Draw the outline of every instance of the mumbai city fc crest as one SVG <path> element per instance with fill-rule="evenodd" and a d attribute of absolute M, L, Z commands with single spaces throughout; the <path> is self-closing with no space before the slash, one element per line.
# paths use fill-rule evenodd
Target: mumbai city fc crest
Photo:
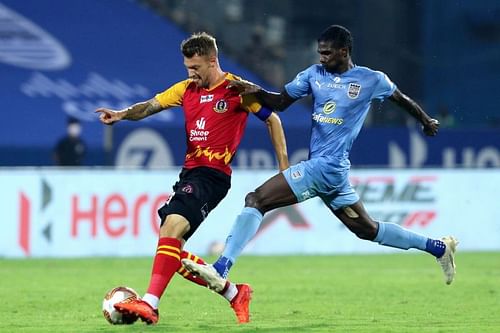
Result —
<path fill-rule="evenodd" d="M 223 99 L 219 99 L 221 100 L 216 101 L 214 108 L 214 111 L 218 113 L 223 113 L 227 111 L 228 109 L 228 103 Z"/>
<path fill-rule="evenodd" d="M 325 114 L 329 114 L 333 113 L 336 109 L 336 102 L 332 101 L 330 101 L 326 103 L 323 108 L 323 113 Z"/>
<path fill-rule="evenodd" d="M 349 83 L 347 93 L 349 98 L 354 99 L 355 99 L 359 96 L 361 88 L 361 85 L 360 85 L 356 83 Z"/>

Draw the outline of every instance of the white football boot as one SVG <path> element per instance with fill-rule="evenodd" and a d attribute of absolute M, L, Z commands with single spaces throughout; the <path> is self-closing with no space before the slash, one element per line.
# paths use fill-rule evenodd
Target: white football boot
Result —
<path fill-rule="evenodd" d="M 456 273 L 456 267 L 454 259 L 455 251 L 456 253 L 456 248 L 459 242 L 452 236 L 447 236 L 440 239 L 445 243 L 446 247 L 445 252 L 440 258 L 436 258 L 441 267 L 445 276 L 445 281 L 447 285 L 451 284 L 453 280 Z"/>
<path fill-rule="evenodd" d="M 182 259 L 181 261 L 186 270 L 195 275 L 200 277 L 207 282 L 208 287 L 212 290 L 216 292 L 220 292 L 224 289 L 227 280 L 220 276 L 220 275 L 211 264 L 199 264 L 189 259 Z"/>

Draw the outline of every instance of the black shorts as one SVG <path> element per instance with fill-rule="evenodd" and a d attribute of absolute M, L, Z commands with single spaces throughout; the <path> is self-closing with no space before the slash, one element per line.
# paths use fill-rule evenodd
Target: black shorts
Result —
<path fill-rule="evenodd" d="M 186 218 L 190 225 L 190 230 L 183 236 L 184 240 L 188 240 L 193 234 L 207 216 L 219 203 L 226 195 L 230 188 L 230 183 L 231 177 L 221 171 L 207 167 L 198 167 L 190 169 L 182 169 L 178 180 L 173 187 L 174 193 L 167 203 L 158 210 L 162 226 L 167 215 L 173 214 L 177 214 Z"/>

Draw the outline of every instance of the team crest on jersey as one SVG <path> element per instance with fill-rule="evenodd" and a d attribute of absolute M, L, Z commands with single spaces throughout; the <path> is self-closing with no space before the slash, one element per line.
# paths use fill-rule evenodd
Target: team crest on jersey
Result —
<path fill-rule="evenodd" d="M 216 101 L 214 108 L 213 108 L 215 112 L 219 113 L 223 113 L 227 111 L 228 109 L 228 102 L 227 102 L 223 99 L 219 99 L 221 100 Z"/>
<path fill-rule="evenodd" d="M 361 88 L 361 85 L 356 83 L 349 83 L 348 89 L 347 93 L 349 98 L 354 99 L 355 99 L 359 96 Z"/>

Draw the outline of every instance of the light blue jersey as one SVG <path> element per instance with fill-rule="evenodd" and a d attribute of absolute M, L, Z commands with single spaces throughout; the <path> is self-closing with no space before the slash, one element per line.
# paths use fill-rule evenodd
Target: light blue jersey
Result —
<path fill-rule="evenodd" d="M 349 182 L 349 153 L 353 142 L 359 133 L 370 107 L 371 101 L 375 99 L 383 99 L 392 95 L 397 88 L 385 74 L 365 67 L 355 67 L 340 75 L 327 72 L 321 65 L 314 65 L 297 75 L 295 79 L 284 87 L 292 98 L 298 99 L 312 94 L 314 101 L 312 113 L 312 129 L 309 159 L 289 167 L 282 173 L 298 201 L 301 202 L 313 197 L 318 197 L 348 226 L 348 222 L 359 221 L 359 226 L 364 228 L 373 223 L 364 216 L 357 215 L 356 211 L 344 208 L 359 202 L 359 197 Z M 437 258 L 444 270 L 447 284 L 451 283 L 454 275 L 453 253 L 447 249 L 448 245 L 456 246 L 456 242 L 452 237 L 444 241 L 431 239 L 403 228 L 397 224 L 378 221 L 377 226 L 377 233 L 373 241 L 383 245 L 403 249 L 415 248 L 431 253 Z M 236 220 L 227 239 L 224 251 L 213 266 L 222 277 L 226 278 L 230 268 L 245 246 L 256 233 L 263 219 L 262 207 L 256 206 L 246 206 Z M 279 207 L 288 200 L 275 196 L 269 200 Z M 268 181 L 261 187 L 267 187 L 261 193 L 268 193 L 277 184 Z M 344 215 L 338 215 L 342 208 Z"/>
<path fill-rule="evenodd" d="M 359 197 L 349 182 L 349 153 L 353 143 L 359 132 L 374 99 L 383 99 L 392 95 L 397 88 L 384 73 L 364 67 L 355 67 L 339 75 L 327 72 L 321 65 L 314 65 L 297 75 L 295 79 L 284 87 L 289 95 L 296 99 L 312 94 L 314 101 L 312 113 L 312 128 L 309 159 L 289 167 L 282 173 L 299 203 L 317 196 L 359 237 L 365 239 L 370 236 L 349 226 L 358 222 L 360 228 L 371 229 L 374 223 L 377 229 L 376 235 L 372 240 L 382 245 L 402 249 L 416 248 L 428 252 L 435 256 L 442 267 L 445 274 L 447 284 L 451 283 L 455 274 L 453 256 L 456 240 L 451 237 L 440 240 L 431 239 L 401 227 L 397 224 L 378 221 L 373 223 L 367 216 L 358 215 L 359 209 L 345 209 L 359 201 Z M 223 253 L 212 267 L 225 279 L 229 270 L 245 246 L 257 232 L 267 208 L 283 206 L 288 201 L 286 193 L 281 196 L 272 194 L 269 202 L 263 193 L 270 193 L 279 181 L 274 180 L 264 183 L 262 192 L 262 202 L 267 202 L 269 206 L 260 205 L 256 200 L 251 204 L 247 204 L 236 220 L 227 239 Z M 252 198 L 260 198 L 254 192 Z M 328 29 L 339 29 L 333 26 Z"/>
<path fill-rule="evenodd" d="M 299 202 L 315 196 L 320 196 L 331 208 L 336 209 L 355 203 L 359 198 L 350 185 L 348 179 L 348 172 L 350 167 L 349 156 L 350 149 L 362 126 L 369 110 L 373 99 L 383 99 L 392 95 L 396 89 L 396 85 L 382 72 L 372 70 L 366 67 L 356 66 L 341 74 L 333 74 L 326 71 L 322 65 L 313 65 L 297 75 L 295 79 L 284 87 L 292 98 L 298 99 L 311 94 L 313 98 L 312 125 L 309 160 L 293 166 L 283 173 Z"/>
<path fill-rule="evenodd" d="M 350 149 L 362 126 L 368 112 L 372 99 L 383 99 L 392 95 L 396 89 L 395 85 L 384 73 L 372 70 L 366 67 L 356 66 L 340 75 L 327 72 L 322 65 L 316 64 L 299 73 L 294 80 L 285 86 L 287 93 L 293 98 L 298 99 L 311 94 L 314 100 L 312 119 L 312 129 L 310 145 L 310 158 L 325 156 L 333 157 L 341 161 L 348 158 Z"/>

